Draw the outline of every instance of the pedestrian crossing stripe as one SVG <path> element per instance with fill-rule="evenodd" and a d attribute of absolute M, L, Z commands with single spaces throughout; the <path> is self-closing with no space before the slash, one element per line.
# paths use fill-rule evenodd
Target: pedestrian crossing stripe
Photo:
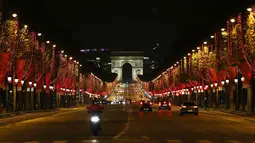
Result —
<path fill-rule="evenodd" d="M 232 140 L 227 140 L 226 143 L 243 143 L 238 141 Z"/>
<path fill-rule="evenodd" d="M 54 143 L 67 143 L 69 141 L 53 141 L 55 142 L 51 142 Z"/>
<path fill-rule="evenodd" d="M 215 141 L 215 142 L 208 140 L 196 140 L 196 143 L 219 143 Z M 226 140 L 221 143 L 248 143 L 246 142 L 242 142 L 234 140 Z M 167 140 L 167 143 L 183 143 L 186 141 L 176 140 Z"/>
<path fill-rule="evenodd" d="M 213 143 L 211 141 L 205 140 L 198 140 L 195 142 L 200 143 Z"/>
<path fill-rule="evenodd" d="M 167 143 L 181 143 L 181 141 L 179 140 L 167 140 Z"/>
<path fill-rule="evenodd" d="M 113 141 L 114 143 L 114 141 L 121 142 L 135 142 L 139 141 L 144 142 L 145 140 L 128 139 L 127 137 L 127 139 L 123 138 L 125 139 L 121 139 L 105 140 L 100 141 L 98 140 L 69 140 L 49 141 L 32 141 L 22 142 L 25 143 L 78 143 L 76 142 L 81 143 L 101 143 L 101 142 L 103 143 L 108 142 L 106 143 L 110 142 L 109 143 Z M 224 140 L 226 141 L 220 141 L 220 143 L 247 143 L 247 141 L 228 140 Z M 196 143 L 214 143 L 219 143 L 219 141 L 215 141 L 215 142 L 214 141 L 206 140 L 195 140 Z M 164 140 L 168 143 L 186 143 L 189 141 L 177 140 Z M 151 142 L 158 142 L 158 139 L 157 141 L 155 140 L 148 140 L 147 138 L 146 142 L 150 143 Z M 15 142 L 0 142 L 1 143 L 17 143 Z M 251 143 L 255 143 L 255 141 L 250 141 Z M 20 141 L 19 143 L 21 143 Z"/>

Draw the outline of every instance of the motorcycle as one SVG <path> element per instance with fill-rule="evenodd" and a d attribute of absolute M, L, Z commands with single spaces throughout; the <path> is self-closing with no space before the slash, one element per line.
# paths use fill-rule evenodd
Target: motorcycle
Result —
<path fill-rule="evenodd" d="M 102 128 L 101 127 L 101 115 L 102 111 L 93 112 L 89 111 L 88 112 L 90 115 L 91 113 L 90 120 L 91 127 L 91 131 L 93 135 L 94 136 L 98 136 Z M 88 110 L 89 110 L 89 109 L 87 106 Z"/>

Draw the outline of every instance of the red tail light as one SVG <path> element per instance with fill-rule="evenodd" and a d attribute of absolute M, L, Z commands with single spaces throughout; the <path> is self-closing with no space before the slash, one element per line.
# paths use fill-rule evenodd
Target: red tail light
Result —
<path fill-rule="evenodd" d="M 161 102 L 159 102 L 159 106 L 161 106 Z"/>
<path fill-rule="evenodd" d="M 169 106 L 171 106 L 171 103 L 169 101 Z"/>
<path fill-rule="evenodd" d="M 144 103 L 140 102 L 140 106 L 141 105 Z"/>
<path fill-rule="evenodd" d="M 150 102 L 150 105 L 152 105 L 152 102 Z"/>
<path fill-rule="evenodd" d="M 167 101 L 164 101 L 164 105 L 166 102 Z"/>

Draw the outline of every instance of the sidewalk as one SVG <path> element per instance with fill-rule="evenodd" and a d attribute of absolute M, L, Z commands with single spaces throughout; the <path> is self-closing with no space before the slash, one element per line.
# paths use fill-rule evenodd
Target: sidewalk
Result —
<path fill-rule="evenodd" d="M 255 113 L 249 112 L 238 111 L 234 111 L 222 109 L 217 109 L 207 108 L 209 109 L 200 108 L 199 111 L 200 113 L 214 115 L 221 115 L 225 117 L 234 117 L 246 120 L 253 122 L 255 122 Z"/>
<path fill-rule="evenodd" d="M 32 112 L 22 112 L 14 113 L 4 116 L 0 117 L 0 126 L 11 124 L 23 121 L 37 118 L 42 117 L 48 116 L 59 113 L 71 111 L 76 109 L 78 108 L 57 108 L 59 109 L 49 110 L 43 110 Z"/>
<path fill-rule="evenodd" d="M 208 108 L 206 109 L 204 108 L 200 108 L 200 111 L 205 111 L 213 113 L 222 114 L 229 114 L 242 116 L 246 116 L 255 117 L 255 113 L 254 112 L 240 111 L 231 110 L 221 109 Z"/>

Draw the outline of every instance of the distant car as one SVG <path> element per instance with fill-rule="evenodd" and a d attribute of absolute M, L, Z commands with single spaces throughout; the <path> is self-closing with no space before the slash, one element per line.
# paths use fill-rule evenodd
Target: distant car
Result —
<path fill-rule="evenodd" d="M 189 102 L 185 102 L 181 105 L 180 110 L 180 115 L 187 114 L 193 114 L 198 115 L 198 107 L 196 103 L 191 101 Z"/>
<path fill-rule="evenodd" d="M 148 111 L 152 112 L 152 102 L 148 101 L 140 101 L 140 112 L 144 111 Z"/>
<path fill-rule="evenodd" d="M 106 100 L 102 100 L 102 104 L 109 104 L 112 103 Z"/>
<path fill-rule="evenodd" d="M 158 108 L 159 112 L 161 110 L 169 110 L 170 112 L 171 108 L 171 104 L 170 101 L 162 100 L 163 101 L 159 101 L 159 110 Z"/>

